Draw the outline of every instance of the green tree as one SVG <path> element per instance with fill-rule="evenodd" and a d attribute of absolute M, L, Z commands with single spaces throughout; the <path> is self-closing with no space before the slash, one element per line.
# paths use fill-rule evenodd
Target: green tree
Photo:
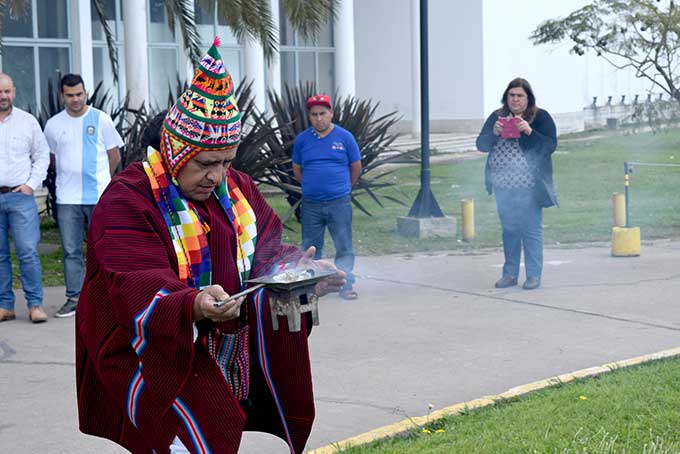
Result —
<path fill-rule="evenodd" d="M 564 18 L 552 19 L 542 23 L 531 33 L 530 38 L 535 45 L 570 41 L 572 45 L 571 52 L 581 56 L 591 50 L 618 69 L 633 68 L 637 77 L 646 79 L 669 95 L 676 101 L 680 102 L 678 66 L 680 43 L 680 11 L 674 1 L 644 0 L 597 0 L 573 12 Z"/>

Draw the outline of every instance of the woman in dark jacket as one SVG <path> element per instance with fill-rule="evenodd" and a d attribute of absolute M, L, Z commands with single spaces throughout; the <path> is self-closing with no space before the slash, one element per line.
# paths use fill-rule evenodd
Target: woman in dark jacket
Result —
<path fill-rule="evenodd" d="M 502 232 L 505 260 L 502 277 L 494 284 L 498 289 L 517 285 L 519 273 L 521 250 L 524 249 L 526 276 L 523 289 L 534 289 L 540 287 L 543 261 L 543 239 L 542 208 L 558 205 L 552 177 L 552 155 L 557 145 L 555 124 L 548 112 L 536 106 L 535 97 L 529 82 L 521 78 L 516 78 L 509 83 L 501 99 L 502 106 L 488 117 L 477 139 L 477 150 L 489 153 L 486 164 L 485 179 L 487 191 L 495 194 Z"/>

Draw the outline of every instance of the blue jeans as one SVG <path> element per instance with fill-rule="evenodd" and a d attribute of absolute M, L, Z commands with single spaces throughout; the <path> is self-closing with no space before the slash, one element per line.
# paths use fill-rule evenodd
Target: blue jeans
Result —
<path fill-rule="evenodd" d="M 501 223 L 505 263 L 503 267 L 503 275 L 515 279 L 519 277 L 520 257 L 523 248 L 525 261 L 526 277 L 541 277 L 543 262 L 543 239 L 542 208 L 535 197 L 534 190 L 530 188 L 512 189 L 500 189 L 494 188 L 498 212 Z"/>
<path fill-rule="evenodd" d="M 346 280 L 345 289 L 352 289 L 355 279 L 353 272 L 355 258 L 352 243 L 352 212 L 351 199 L 349 195 L 337 199 L 326 201 L 320 201 L 303 198 L 301 205 L 302 242 L 303 251 L 312 246 L 316 247 L 315 259 L 321 259 L 324 242 L 325 229 L 327 226 L 336 248 L 335 266 L 346 273 Z"/>
<path fill-rule="evenodd" d="M 43 305 L 43 292 L 41 280 L 41 265 L 37 249 L 37 245 L 40 239 L 40 228 L 37 205 L 34 197 L 18 192 L 0 193 L 0 308 L 8 310 L 14 310 L 15 296 L 12 289 L 13 285 L 13 280 L 10 251 L 9 233 L 11 232 L 15 247 L 15 252 L 19 262 L 20 277 L 28 308 Z"/>
<path fill-rule="evenodd" d="M 96 205 L 57 204 L 57 215 L 64 259 L 64 269 L 66 292 L 66 298 L 78 298 L 83 284 L 84 274 L 83 242 L 86 236 L 86 232 L 90 225 L 92 212 Z"/>

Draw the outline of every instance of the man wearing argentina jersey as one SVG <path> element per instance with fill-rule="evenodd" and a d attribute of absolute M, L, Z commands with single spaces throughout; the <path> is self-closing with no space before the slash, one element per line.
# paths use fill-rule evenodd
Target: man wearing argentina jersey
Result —
<path fill-rule="evenodd" d="M 63 111 L 48 120 L 44 132 L 51 150 L 51 165 L 56 166 L 56 187 L 57 219 L 62 243 L 66 292 L 66 302 L 55 315 L 57 318 L 74 316 L 83 281 L 84 265 L 82 246 L 95 204 L 110 181 L 121 159 L 119 149 L 123 142 L 109 115 L 97 109 L 87 105 L 87 93 L 81 75 L 67 74 L 61 79 L 60 94 L 65 107 Z"/>

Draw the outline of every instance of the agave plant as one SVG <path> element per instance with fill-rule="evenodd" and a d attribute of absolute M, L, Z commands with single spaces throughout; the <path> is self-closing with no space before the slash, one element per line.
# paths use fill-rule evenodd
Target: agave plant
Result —
<path fill-rule="evenodd" d="M 377 168 L 386 164 L 409 163 L 417 162 L 417 158 L 413 152 L 397 152 L 390 147 L 398 135 L 389 131 L 399 119 L 396 112 L 378 115 L 379 104 L 368 100 L 359 100 L 353 97 L 340 97 L 336 93 L 333 97 L 335 104 L 332 123 L 338 124 L 352 133 L 358 144 L 362 159 L 362 172 L 359 180 L 352 193 L 352 201 L 356 207 L 368 215 L 372 215 L 359 200 L 360 196 L 367 195 L 382 207 L 381 197 L 403 205 L 402 201 L 388 195 L 379 195 L 377 191 L 394 185 L 383 178 L 396 169 L 380 172 L 372 172 Z M 306 106 L 306 99 L 316 93 L 314 84 L 306 83 L 293 88 L 285 86 L 283 96 L 273 91 L 267 92 L 275 122 L 279 130 L 268 133 L 267 149 L 273 159 L 267 183 L 283 190 L 294 209 L 298 207 L 301 196 L 301 187 L 292 174 L 292 153 L 295 137 L 310 126 Z M 299 210 L 295 212 L 299 220 Z"/>

